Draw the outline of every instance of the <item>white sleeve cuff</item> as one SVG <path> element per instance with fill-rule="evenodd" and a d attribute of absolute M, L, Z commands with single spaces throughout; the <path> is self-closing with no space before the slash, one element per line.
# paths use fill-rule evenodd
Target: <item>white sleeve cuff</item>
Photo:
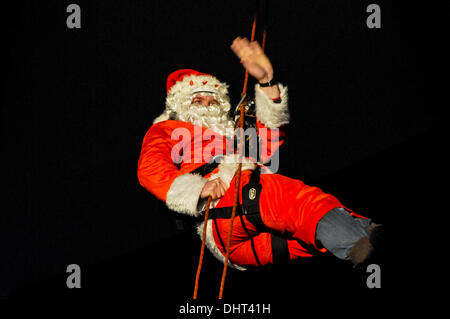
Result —
<path fill-rule="evenodd" d="M 207 181 L 200 174 L 195 174 L 187 173 L 176 178 L 171 185 L 166 197 L 166 204 L 168 208 L 174 211 L 197 217 L 201 215 L 202 205 L 199 205 L 200 195 L 203 188 Z"/>
<path fill-rule="evenodd" d="M 258 120 L 268 128 L 277 128 L 284 124 L 288 124 L 289 122 L 288 100 L 287 87 L 280 84 L 278 84 L 280 92 L 281 103 L 276 103 L 264 93 L 261 89 L 259 84 L 255 84 L 255 89 L 256 116 Z"/>

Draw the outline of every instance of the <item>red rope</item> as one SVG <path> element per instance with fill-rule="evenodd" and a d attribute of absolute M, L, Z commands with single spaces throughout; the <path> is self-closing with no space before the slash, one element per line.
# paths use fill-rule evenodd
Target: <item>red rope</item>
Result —
<path fill-rule="evenodd" d="M 241 177 L 242 161 L 240 160 L 238 166 L 237 170 L 235 174 L 236 178 L 234 200 L 228 235 L 226 245 L 226 252 L 219 294 L 219 299 L 223 299 L 223 293 L 229 258 L 230 250 L 230 246 L 234 219 L 239 199 L 240 183 Z M 197 299 L 199 281 L 203 260 L 205 247 L 207 224 L 211 200 L 211 195 L 208 198 L 204 221 L 203 230 L 201 250 L 199 260 L 199 262 L 196 275 L 193 299 Z M 240 106 L 240 118 L 237 126 L 241 135 L 240 139 L 239 150 L 240 157 L 241 160 L 242 155 L 243 142 L 244 140 L 242 135 L 244 122 L 244 107 L 245 101 L 243 101 Z M 255 37 L 256 24 L 257 20 L 257 15 L 255 10 L 251 34 L 251 42 L 253 42 Z M 248 82 L 248 70 L 246 70 L 244 79 L 243 90 L 241 96 L 242 97 L 246 94 Z M 266 42 L 266 26 L 264 28 L 262 43 L 262 49 L 264 50 Z"/>
<path fill-rule="evenodd" d="M 266 26 L 264 28 L 262 42 L 262 50 L 265 51 L 266 39 L 266 35 L 267 31 Z"/>
<path fill-rule="evenodd" d="M 236 213 L 236 209 L 239 201 L 239 196 L 241 175 L 242 161 L 242 152 L 244 137 L 243 139 L 244 112 L 244 107 L 245 101 L 243 101 L 240 106 L 240 116 L 238 126 L 240 134 L 239 155 L 240 153 L 239 159 L 240 159 L 238 167 L 236 173 L 236 180 L 235 189 L 234 200 L 227 241 L 226 246 L 226 252 L 221 282 L 219 294 L 219 299 L 223 299 L 223 294 L 224 286 L 227 270 L 230 250 L 230 246 L 233 227 L 234 218 Z M 251 36 L 251 42 L 253 42 L 255 37 L 256 24 L 257 20 L 257 15 L 255 11 L 253 22 Z M 248 80 L 248 70 L 246 70 L 245 75 L 242 96 L 246 95 Z"/>
<path fill-rule="evenodd" d="M 205 247 L 206 238 L 207 224 L 209 213 L 209 209 L 212 198 L 213 197 L 209 196 L 207 202 L 207 206 L 204 219 L 203 231 L 201 249 L 198 266 L 196 275 L 194 291 L 193 295 L 193 299 L 197 299 L 198 288 L 199 284 L 199 280 L 202 267 L 204 253 Z"/>
<path fill-rule="evenodd" d="M 219 294 L 219 299 L 223 299 L 223 293 L 226 275 L 228 265 L 230 249 L 230 245 L 232 234 L 234 218 L 236 213 L 237 206 L 239 201 L 239 197 L 241 174 L 242 162 L 240 159 L 236 173 L 236 177 L 234 199 L 232 214 L 230 220 L 230 225 L 227 239 L 226 248 L 226 252 L 221 282 Z M 243 158 L 242 157 L 242 151 L 244 138 L 243 137 L 244 110 L 244 101 L 240 107 L 240 117 L 238 126 L 240 134 L 239 155 L 240 153 L 239 159 Z"/>

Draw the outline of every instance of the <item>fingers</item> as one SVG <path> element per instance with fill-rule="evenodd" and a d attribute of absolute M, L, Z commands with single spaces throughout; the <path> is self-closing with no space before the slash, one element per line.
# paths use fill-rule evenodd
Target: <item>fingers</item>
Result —
<path fill-rule="evenodd" d="M 236 55 L 241 59 L 241 61 L 251 54 L 252 54 L 256 52 L 258 53 L 263 51 L 259 44 L 255 41 L 250 43 L 248 39 L 246 38 L 237 37 L 233 42 L 231 46 L 231 48 Z"/>
<path fill-rule="evenodd" d="M 222 186 L 225 191 L 228 189 L 228 185 L 226 185 L 219 177 L 218 179 Z"/>
<path fill-rule="evenodd" d="M 231 46 L 232 49 L 235 50 L 249 49 L 258 50 L 263 50 L 257 41 L 250 42 L 247 38 L 236 37 Z"/>
<path fill-rule="evenodd" d="M 238 37 L 235 38 L 231 46 L 231 47 L 233 50 L 234 51 L 241 49 L 243 44 L 245 41 L 244 39 L 238 36 Z"/>
<path fill-rule="evenodd" d="M 236 55 L 240 58 L 240 57 L 242 53 L 243 46 L 242 43 L 242 39 L 239 37 L 237 37 L 233 42 L 231 46 L 231 48 Z"/>
<path fill-rule="evenodd" d="M 221 196 L 220 192 L 219 183 L 217 180 L 213 180 L 211 181 L 213 185 L 213 186 L 211 190 L 211 195 L 213 198 L 214 199 L 220 198 Z"/>
<path fill-rule="evenodd" d="M 225 195 L 227 187 L 226 186 L 223 181 L 219 178 L 218 178 L 214 180 L 216 183 L 216 194 L 217 198 L 219 198 Z"/>
<path fill-rule="evenodd" d="M 219 178 L 210 181 L 214 183 L 214 186 L 212 190 L 211 191 L 211 195 L 213 198 L 214 199 L 220 198 L 224 196 L 228 188 L 227 185 Z"/>
<path fill-rule="evenodd" d="M 256 41 L 250 43 L 250 46 L 253 50 L 254 51 L 258 53 L 262 53 L 264 52 L 262 48 L 258 42 Z"/>
<path fill-rule="evenodd" d="M 219 186 L 221 191 L 221 197 L 223 197 L 224 196 L 226 192 L 228 187 L 227 186 L 220 178 L 218 178 L 219 182 Z"/>

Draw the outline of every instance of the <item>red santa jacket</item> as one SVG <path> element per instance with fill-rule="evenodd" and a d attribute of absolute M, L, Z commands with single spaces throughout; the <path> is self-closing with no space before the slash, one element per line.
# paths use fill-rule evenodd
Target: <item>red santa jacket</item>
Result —
<path fill-rule="evenodd" d="M 170 209 L 180 213 L 198 216 L 204 207 L 199 207 L 200 193 L 208 179 L 219 177 L 228 185 L 233 177 L 238 166 L 238 156 L 234 154 L 233 141 L 207 128 L 176 120 L 168 120 L 154 123 L 150 128 L 144 138 L 138 165 L 138 177 L 141 185 L 157 197 L 165 202 Z M 267 161 L 283 142 L 284 136 L 283 125 L 288 123 L 289 117 L 287 106 L 287 88 L 279 84 L 281 103 L 276 103 L 266 96 L 257 85 L 255 89 L 255 94 L 257 125 L 257 133 L 261 136 L 262 162 Z M 225 155 L 221 164 L 211 173 L 204 177 L 190 173 L 207 162 L 217 155 Z M 252 169 L 256 167 L 254 158 L 247 158 L 242 165 L 243 170 Z"/>

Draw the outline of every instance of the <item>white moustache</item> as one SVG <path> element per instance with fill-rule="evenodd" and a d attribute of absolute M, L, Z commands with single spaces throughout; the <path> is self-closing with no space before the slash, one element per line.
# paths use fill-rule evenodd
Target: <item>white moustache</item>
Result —
<path fill-rule="evenodd" d="M 219 105 L 212 105 L 207 107 L 205 106 L 191 105 L 188 110 L 183 114 L 179 117 L 195 125 L 199 125 L 204 126 L 226 136 L 232 136 L 234 132 L 234 123 L 229 116 L 227 111 Z"/>
<path fill-rule="evenodd" d="M 199 115 L 206 116 L 211 116 L 215 117 L 219 116 L 224 113 L 223 109 L 220 106 L 216 105 L 204 106 L 200 106 L 192 104 L 189 109 L 189 113 L 191 112 Z"/>

